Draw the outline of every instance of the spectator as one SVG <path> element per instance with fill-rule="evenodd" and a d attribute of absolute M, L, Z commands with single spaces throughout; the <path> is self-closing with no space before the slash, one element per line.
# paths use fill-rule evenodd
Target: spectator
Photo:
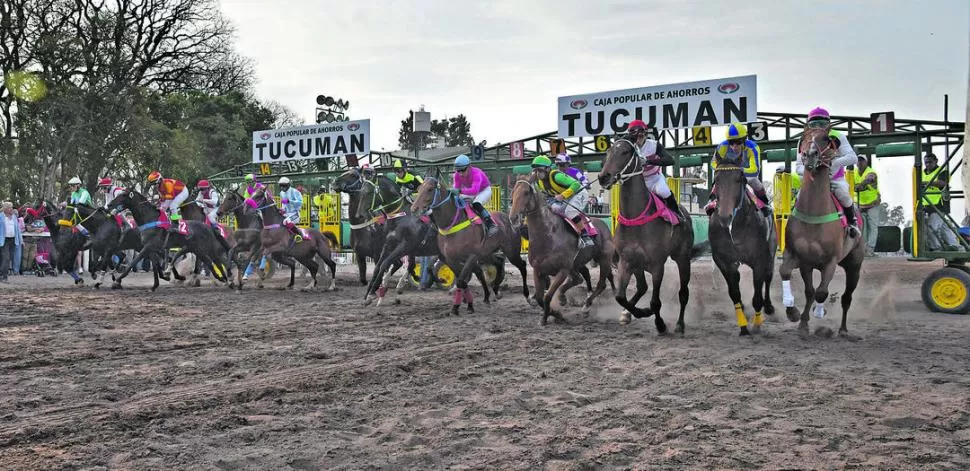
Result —
<path fill-rule="evenodd" d="M 857 202 L 860 208 L 863 222 L 863 237 L 867 246 L 866 251 L 868 256 L 874 256 L 879 222 L 878 218 L 881 199 L 877 184 L 877 175 L 871 167 L 867 156 L 859 155 L 857 167 L 854 171 L 855 190 L 857 195 Z"/>
<path fill-rule="evenodd" d="M 588 207 L 587 212 L 592 213 L 598 213 L 599 210 L 598 199 L 596 196 L 592 196 L 588 204 L 589 208 Z"/>
<path fill-rule="evenodd" d="M 0 214 L 0 248 L 0 282 L 7 282 L 8 276 L 8 265 L 13 265 L 13 257 L 16 252 L 16 248 L 22 244 L 22 236 L 18 219 L 15 213 L 11 202 L 4 202 L 2 205 L 2 214 Z"/>
<path fill-rule="evenodd" d="M 15 246 L 15 253 L 11 265 L 13 274 L 18 275 L 22 275 L 22 260 L 24 245 L 22 240 L 20 244 Z M 25 223 L 16 208 L 13 213 L 17 219 L 18 225 L 21 235 L 25 232 Z"/>
<path fill-rule="evenodd" d="M 937 156 L 928 151 L 924 156 L 924 164 L 921 176 L 921 183 L 923 190 L 923 213 L 927 231 L 922 231 L 925 236 L 927 250 L 935 251 L 943 250 L 956 251 L 963 251 L 963 247 L 958 242 L 954 230 L 944 222 L 942 214 L 948 214 L 949 210 L 948 182 L 949 176 L 947 169 L 938 166 Z"/>

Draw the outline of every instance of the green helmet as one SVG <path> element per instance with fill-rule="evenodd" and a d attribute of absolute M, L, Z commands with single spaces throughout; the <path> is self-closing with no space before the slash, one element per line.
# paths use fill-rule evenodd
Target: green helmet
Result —
<path fill-rule="evenodd" d="M 533 159 L 531 164 L 532 168 L 548 168 L 553 166 L 552 161 L 547 156 L 543 155 L 539 155 Z"/>
<path fill-rule="evenodd" d="M 250 174 L 245 175 L 244 180 L 248 182 L 250 182 L 254 180 L 254 176 L 251 172 Z"/>

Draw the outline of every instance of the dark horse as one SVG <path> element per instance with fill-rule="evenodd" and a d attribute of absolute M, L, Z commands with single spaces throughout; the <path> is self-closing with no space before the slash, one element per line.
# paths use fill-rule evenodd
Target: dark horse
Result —
<path fill-rule="evenodd" d="M 625 310 L 621 322 L 629 322 L 629 315 L 639 318 L 655 315 L 655 325 L 659 334 L 666 334 L 666 326 L 660 314 L 661 305 L 660 290 L 664 274 L 666 260 L 670 257 L 677 265 L 680 278 L 679 300 L 680 308 L 676 331 L 683 335 L 685 329 L 684 316 L 686 305 L 689 299 L 690 261 L 706 248 L 707 244 L 693 245 L 694 237 L 691 219 L 687 218 L 677 225 L 672 225 L 664 219 L 645 217 L 651 206 L 651 198 L 642 175 L 644 163 L 638 156 L 635 144 L 626 138 L 620 138 L 608 151 L 598 178 L 600 184 L 608 189 L 619 181 L 620 185 L 619 222 L 614 233 L 614 246 L 619 258 L 618 271 L 618 289 L 614 298 Z M 649 309 L 636 308 L 636 303 L 647 290 L 644 270 L 652 275 L 653 291 Z M 626 291 L 631 275 L 637 278 L 637 290 L 633 298 L 627 300 Z M 680 213 L 687 214 L 681 206 Z"/>
<path fill-rule="evenodd" d="M 743 263 L 752 269 L 754 290 L 752 304 L 755 314 L 752 320 L 752 331 L 759 332 L 763 323 L 762 308 L 767 315 L 774 315 L 774 308 L 770 299 L 770 286 L 774 269 L 774 259 L 777 246 L 774 224 L 767 221 L 748 194 L 746 178 L 737 159 L 722 159 L 715 154 L 717 161 L 714 180 L 719 195 L 716 212 L 711 214 L 708 232 L 714 262 L 726 281 L 730 297 L 734 305 L 740 335 L 749 335 L 748 322 L 741 299 L 739 265 Z"/>
<path fill-rule="evenodd" d="M 508 216 L 500 212 L 491 212 L 499 233 L 487 238 L 484 225 L 473 223 L 480 217 L 469 213 L 470 203 L 466 202 L 443 186 L 439 179 L 428 176 L 419 188 L 411 208 L 413 213 L 420 214 L 430 211 L 432 220 L 438 229 L 438 246 L 445 262 L 452 268 L 456 275 L 456 287 L 451 314 L 456 315 L 463 299 L 470 312 L 474 312 L 472 292 L 468 288 L 468 280 L 480 267 L 481 262 L 496 265 L 497 273 L 492 285 L 497 298 L 505 273 L 503 256 L 497 253 L 501 251 L 508 260 L 519 269 L 522 279 L 524 296 L 528 301 L 527 266 L 521 255 L 521 240 L 518 231 L 513 230 Z M 489 286 L 483 283 L 485 302 L 489 302 Z"/>
<path fill-rule="evenodd" d="M 79 233 L 73 231 L 68 226 L 74 224 L 62 218 L 63 211 L 49 201 L 40 199 L 35 202 L 34 206 L 26 211 L 25 224 L 29 224 L 36 219 L 43 219 L 48 229 L 53 247 L 52 260 L 54 267 L 71 275 L 76 285 L 83 285 L 83 279 L 76 273 L 76 256 L 85 243 L 85 237 Z"/>
<path fill-rule="evenodd" d="M 283 225 L 283 216 L 272 200 L 265 195 L 265 188 L 261 188 L 251 197 L 259 206 L 263 226 L 260 237 L 263 253 L 269 255 L 276 261 L 290 268 L 291 274 L 289 284 L 282 289 L 292 289 L 295 282 L 295 266 L 298 262 L 309 269 L 312 279 L 302 290 L 310 290 L 317 286 L 317 274 L 319 266 L 314 260 L 314 256 L 319 256 L 329 269 L 330 283 L 327 289 L 331 291 L 335 289 L 335 273 L 336 265 L 331 255 L 331 247 L 338 247 L 339 243 L 334 234 L 313 229 L 306 229 L 310 239 L 295 243 L 293 234 Z"/>
<path fill-rule="evenodd" d="M 517 180 L 513 189 L 509 220 L 517 227 L 525 218 L 530 229 L 529 250 L 529 263 L 533 268 L 535 296 L 543 309 L 541 324 L 545 325 L 550 315 L 562 320 L 562 315 L 550 307 L 557 288 L 562 294 L 583 280 L 578 274 L 591 259 L 599 265 L 600 275 L 595 290 L 589 293 L 582 306 L 582 313 L 588 313 L 593 300 L 605 289 L 607 278 L 612 283 L 612 262 L 614 251 L 612 238 L 608 227 L 599 218 L 590 220 L 598 232 L 592 247 L 581 250 L 577 247 L 578 236 L 574 230 L 544 202 L 533 177 L 523 177 Z M 546 292 L 546 283 L 549 276 L 556 276 L 550 283 Z"/>
<path fill-rule="evenodd" d="M 113 255 L 123 255 L 123 250 L 140 250 L 142 245 L 137 229 L 129 227 L 127 223 L 120 216 L 116 217 L 109 214 L 102 208 L 93 208 L 82 205 L 68 205 L 64 210 L 63 220 L 71 222 L 73 226 L 66 226 L 65 230 L 69 229 L 75 234 L 82 234 L 87 239 L 80 250 L 90 250 L 90 257 L 89 270 L 93 279 L 95 288 L 100 288 L 104 281 Z"/>
<path fill-rule="evenodd" d="M 377 263 L 385 244 L 387 229 L 385 225 L 376 223 L 375 219 L 365 216 L 359 216 L 353 208 L 357 208 L 360 204 L 364 179 L 361 172 L 358 168 L 352 168 L 341 174 L 334 182 L 333 187 L 336 191 L 346 193 L 350 196 L 349 206 L 350 210 L 349 219 L 351 230 L 351 244 L 359 271 L 359 280 L 362 285 L 367 285 L 366 270 L 366 261 L 369 257 Z M 401 266 L 400 260 L 397 260 L 391 273 L 396 272 Z"/>
<path fill-rule="evenodd" d="M 212 227 L 218 240 L 223 248 L 228 254 L 232 246 L 235 246 L 234 234 L 226 228 L 222 228 L 225 232 L 225 238 L 220 232 L 219 228 L 211 225 L 201 205 L 196 202 L 194 198 L 195 192 L 187 201 L 180 206 L 180 214 L 182 218 L 188 221 L 200 221 Z M 180 275 L 176 269 L 176 263 L 181 256 L 187 252 L 187 249 L 183 248 L 172 257 L 171 261 L 172 273 L 177 280 L 183 281 L 186 279 Z M 193 273 L 194 278 L 189 285 L 200 286 L 199 276 L 202 266 L 202 260 L 196 257 Z"/>
<path fill-rule="evenodd" d="M 841 296 L 842 316 L 839 335 L 852 340 L 860 339 L 848 333 L 846 321 L 853 293 L 857 286 L 866 250 L 861 237 L 850 238 L 840 222 L 839 209 L 831 195 L 831 163 L 838 145 L 828 137 L 829 128 L 808 128 L 800 140 L 799 151 L 804 157 L 805 171 L 796 203 L 785 232 L 785 248 L 779 272 L 783 283 L 783 300 L 788 318 L 793 322 L 799 320 L 799 330 L 802 337 L 808 334 L 809 311 L 814 300 L 816 317 L 824 317 L 824 304 L 829 295 L 828 287 L 834 276 L 836 266 L 841 266 L 846 274 L 845 291 Z M 798 266 L 805 288 L 806 304 L 800 316 L 795 308 L 790 286 L 791 272 Z M 821 271 L 821 278 L 817 289 L 813 285 L 813 270 Z"/>
<path fill-rule="evenodd" d="M 170 248 L 184 248 L 203 260 L 213 271 L 213 275 L 220 281 L 227 282 L 231 272 L 222 243 L 211 227 L 206 223 L 195 221 L 184 221 L 188 235 L 172 231 L 160 224 L 161 212 L 142 195 L 134 190 L 127 190 L 117 195 L 107 206 L 112 208 L 112 213 L 116 214 L 125 208 L 129 209 L 137 224 L 140 231 L 143 248 L 114 282 L 112 288 L 117 289 L 121 288 L 121 282 L 143 257 L 149 257 L 152 263 L 154 276 L 153 291 L 159 286 L 159 277 L 168 281 L 168 277 L 164 274 L 166 251 Z"/>
<path fill-rule="evenodd" d="M 234 242 L 229 251 L 228 259 L 238 267 L 236 278 L 230 281 L 230 286 L 242 290 L 242 276 L 249 265 L 260 258 L 262 253 L 261 242 L 262 222 L 258 212 L 250 209 L 245 203 L 245 198 L 240 195 L 238 191 L 230 191 L 225 196 L 217 211 L 218 217 L 222 217 L 231 212 L 235 219 L 237 228 L 233 233 Z M 262 270 L 256 270 L 258 276 L 257 287 L 262 289 L 262 283 L 266 273 Z M 248 256 L 239 257 L 244 254 Z"/>

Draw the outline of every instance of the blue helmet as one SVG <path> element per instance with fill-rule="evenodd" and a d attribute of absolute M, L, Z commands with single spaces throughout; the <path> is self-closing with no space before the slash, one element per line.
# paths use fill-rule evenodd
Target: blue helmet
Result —
<path fill-rule="evenodd" d="M 456 169 L 460 170 L 465 168 L 470 165 L 470 160 L 468 156 L 464 154 L 460 154 L 455 160 L 454 165 Z"/>

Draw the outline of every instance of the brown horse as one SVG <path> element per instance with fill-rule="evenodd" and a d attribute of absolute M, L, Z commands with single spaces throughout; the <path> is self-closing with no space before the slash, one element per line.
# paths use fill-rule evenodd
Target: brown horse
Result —
<path fill-rule="evenodd" d="M 272 200 L 266 197 L 264 189 L 260 188 L 252 197 L 258 206 L 262 216 L 263 226 L 260 238 L 263 252 L 274 260 L 290 268 L 290 282 L 282 289 L 292 289 L 295 282 L 295 267 L 296 261 L 309 269 L 312 279 L 302 290 L 306 291 L 317 287 L 317 273 L 319 266 L 314 260 L 314 256 L 319 256 L 328 267 L 330 271 L 330 283 L 327 289 L 331 291 L 335 289 L 335 274 L 336 264 L 331 257 L 331 248 L 340 246 L 336 236 L 328 231 L 323 233 L 316 229 L 305 229 L 311 238 L 298 243 L 294 242 L 294 236 L 283 224 L 283 216 Z"/>
<path fill-rule="evenodd" d="M 788 318 L 793 322 L 800 320 L 799 331 L 804 338 L 808 333 L 809 311 L 815 301 L 815 316 L 824 317 L 824 304 L 829 295 L 828 287 L 834 276 L 836 266 L 842 266 L 846 276 L 845 292 L 841 295 L 842 317 L 839 335 L 851 340 L 860 339 L 848 333 L 846 321 L 853 293 L 857 286 L 866 250 L 861 237 L 851 238 L 840 222 L 839 210 L 831 194 L 831 162 L 835 155 L 837 146 L 828 135 L 829 128 L 808 128 L 803 135 L 798 150 L 803 154 L 805 170 L 797 200 L 785 233 L 785 250 L 779 272 L 783 285 L 783 300 Z M 790 286 L 791 273 L 797 265 L 805 286 L 806 304 L 800 316 L 795 308 Z M 818 288 L 813 287 L 814 269 L 822 272 Z"/>
<path fill-rule="evenodd" d="M 235 219 L 237 228 L 233 233 L 234 242 L 229 252 L 228 259 L 237 266 L 238 270 L 236 275 L 230 283 L 230 287 L 238 290 L 242 289 L 243 275 L 249 265 L 260 258 L 262 253 L 261 246 L 261 240 L 262 224 L 258 213 L 247 206 L 244 198 L 237 190 L 227 192 L 217 211 L 219 218 L 231 212 Z M 257 277 L 256 284 L 257 288 L 262 288 L 265 277 L 265 270 L 254 270 Z"/>
<path fill-rule="evenodd" d="M 468 288 L 468 281 L 481 263 L 491 263 L 497 267 L 497 274 L 491 286 L 500 300 L 500 288 L 505 275 L 503 256 L 519 269 L 522 279 L 524 296 L 528 301 L 527 270 L 526 263 L 521 257 L 521 241 L 519 233 L 513 229 L 508 215 L 498 212 L 491 213 L 499 232 L 487 238 L 483 224 L 472 223 L 479 219 L 477 215 L 470 219 L 465 209 L 471 205 L 444 187 L 438 178 L 428 176 L 419 188 L 411 208 L 413 213 L 420 214 L 430 211 L 432 220 L 438 228 L 438 245 L 445 262 L 456 274 L 454 301 L 450 314 L 457 315 L 462 299 L 467 303 L 468 312 L 474 312 L 472 293 Z M 484 284 L 485 302 L 489 303 L 489 288 Z"/>
<path fill-rule="evenodd" d="M 711 214 L 708 232 L 714 262 L 727 283 L 729 294 L 734 306 L 741 335 L 749 335 L 748 322 L 741 299 L 739 266 L 743 263 L 752 269 L 754 289 L 752 304 L 755 313 L 752 323 L 752 331 L 759 332 L 763 323 L 762 308 L 765 314 L 774 315 L 774 308 L 770 299 L 770 286 L 774 269 L 774 255 L 778 247 L 773 224 L 766 220 L 747 191 L 747 182 L 739 161 L 735 159 L 723 159 L 715 154 L 718 164 L 714 173 L 714 180 L 719 195 L 716 212 Z"/>
<path fill-rule="evenodd" d="M 591 221 L 598 233 L 594 239 L 594 246 L 581 250 L 577 246 L 578 236 L 542 199 L 542 195 L 535 185 L 535 177 L 522 177 L 517 180 L 513 189 L 510 216 L 513 226 L 518 226 L 525 217 L 531 234 L 529 241 L 529 263 L 532 267 L 536 298 L 543 309 L 541 324 L 545 326 L 550 315 L 562 320 L 562 315 L 551 308 L 551 302 L 558 289 L 563 294 L 582 280 L 577 271 L 592 259 L 599 266 L 600 274 L 595 290 L 589 293 L 582 306 L 582 313 L 588 313 L 593 300 L 605 289 L 608 278 L 612 284 L 612 261 L 614 252 L 612 238 L 607 225 L 600 220 L 595 218 Z M 554 277 L 546 292 L 546 281 L 550 275 Z"/>
<path fill-rule="evenodd" d="M 598 178 L 600 184 L 608 189 L 617 183 L 621 183 L 619 213 L 621 217 L 614 233 L 614 246 L 619 258 L 618 273 L 618 286 L 615 299 L 625 310 L 621 322 L 629 322 L 629 314 L 638 319 L 655 315 L 655 325 L 659 334 L 666 334 L 666 326 L 660 314 L 661 305 L 660 290 L 664 274 L 666 261 L 669 257 L 677 264 L 680 280 L 679 298 L 680 308 L 676 331 L 683 335 L 685 329 L 684 316 L 686 305 L 689 299 L 690 261 L 706 248 L 706 243 L 694 247 L 692 221 L 688 218 L 674 226 L 662 218 L 644 217 L 648 211 L 652 195 L 648 191 L 642 175 L 644 162 L 638 155 L 635 144 L 627 138 L 620 138 L 608 151 Z M 647 290 L 644 271 L 651 272 L 653 291 L 649 309 L 637 308 L 636 303 Z M 631 275 L 637 278 L 637 293 L 628 301 L 626 297 L 626 291 Z M 687 214 L 681 206 L 680 213 Z"/>

